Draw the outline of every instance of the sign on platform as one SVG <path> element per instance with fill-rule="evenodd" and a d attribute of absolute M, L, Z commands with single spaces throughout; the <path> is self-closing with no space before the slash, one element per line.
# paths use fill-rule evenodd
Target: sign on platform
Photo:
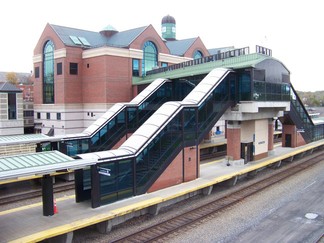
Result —
<path fill-rule="evenodd" d="M 98 173 L 101 175 L 107 176 L 111 176 L 110 171 L 111 170 L 106 168 L 100 167 L 98 167 Z"/>

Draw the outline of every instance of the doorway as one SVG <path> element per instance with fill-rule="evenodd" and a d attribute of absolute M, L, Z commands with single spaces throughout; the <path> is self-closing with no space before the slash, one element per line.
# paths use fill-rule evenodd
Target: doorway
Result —
<path fill-rule="evenodd" d="M 245 164 L 249 162 L 249 161 L 253 161 L 253 142 L 248 142 L 250 143 L 241 143 L 241 158 L 245 160 L 244 161 Z"/>
<path fill-rule="evenodd" d="M 285 147 L 291 147 L 291 144 L 292 140 L 291 142 L 292 138 L 292 135 L 290 134 L 285 134 Z"/>

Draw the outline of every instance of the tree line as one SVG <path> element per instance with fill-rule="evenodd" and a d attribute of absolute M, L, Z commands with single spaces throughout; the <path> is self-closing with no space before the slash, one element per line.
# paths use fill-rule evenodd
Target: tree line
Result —
<path fill-rule="evenodd" d="M 322 91 L 318 91 L 312 92 L 306 91 L 308 92 L 301 91 L 297 91 L 298 96 L 299 96 L 302 101 L 304 105 L 311 107 L 324 107 L 324 90 Z"/>

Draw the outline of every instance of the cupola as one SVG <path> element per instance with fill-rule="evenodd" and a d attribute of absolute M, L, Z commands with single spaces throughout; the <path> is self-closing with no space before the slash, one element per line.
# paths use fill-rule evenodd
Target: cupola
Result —
<path fill-rule="evenodd" d="M 110 37 L 115 34 L 118 33 L 118 29 L 117 31 L 112 25 L 107 25 L 104 29 L 100 31 L 100 35 L 101 34 L 107 37 Z"/>
<path fill-rule="evenodd" d="M 169 15 L 165 16 L 162 19 L 161 26 L 162 24 L 162 38 L 163 38 L 168 41 L 175 40 L 176 40 L 176 23 L 175 18 Z"/>

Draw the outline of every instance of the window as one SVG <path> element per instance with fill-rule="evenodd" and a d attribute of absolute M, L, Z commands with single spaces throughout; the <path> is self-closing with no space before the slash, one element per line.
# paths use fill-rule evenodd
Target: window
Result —
<path fill-rule="evenodd" d="M 60 62 L 61 63 L 57 63 L 57 75 L 62 75 L 62 63 Z"/>
<path fill-rule="evenodd" d="M 37 112 L 37 119 L 41 119 L 41 113 L 39 112 Z"/>
<path fill-rule="evenodd" d="M 39 67 L 35 67 L 34 74 L 35 72 L 35 78 L 39 78 Z"/>
<path fill-rule="evenodd" d="M 253 70 L 254 74 L 254 80 L 261 81 L 265 81 L 265 70 L 255 69 Z"/>
<path fill-rule="evenodd" d="M 50 120 L 50 113 L 46 113 L 46 119 Z"/>
<path fill-rule="evenodd" d="M 164 67 L 168 67 L 168 63 L 164 62 L 161 62 L 161 66 Z"/>
<path fill-rule="evenodd" d="M 133 59 L 132 62 L 132 75 L 138 77 L 139 75 L 139 60 L 137 59 Z"/>
<path fill-rule="evenodd" d="M 154 43 L 150 41 L 148 41 L 144 43 L 143 50 L 142 70 L 142 72 L 143 77 L 146 73 L 146 72 L 151 70 L 155 67 L 157 67 L 158 59 L 158 54 L 157 49 Z"/>
<path fill-rule="evenodd" d="M 44 48 L 43 55 L 43 103 L 48 104 L 54 103 L 54 45 L 52 41 L 47 41 Z"/>
<path fill-rule="evenodd" d="M 56 116 L 57 116 L 57 120 L 61 120 L 61 113 L 57 113 Z"/>
<path fill-rule="evenodd" d="M 14 119 L 18 118 L 17 117 L 16 100 L 16 93 L 8 93 L 8 118 L 9 120 Z"/>
<path fill-rule="evenodd" d="M 73 75 L 77 75 L 78 73 L 78 63 L 70 63 L 70 74 Z"/>
<path fill-rule="evenodd" d="M 203 56 L 202 52 L 198 50 L 197 49 L 194 53 L 193 58 L 196 59 L 202 58 Z"/>
<path fill-rule="evenodd" d="M 24 117 L 33 117 L 34 114 L 33 111 L 27 110 L 28 111 L 23 111 Z"/>

